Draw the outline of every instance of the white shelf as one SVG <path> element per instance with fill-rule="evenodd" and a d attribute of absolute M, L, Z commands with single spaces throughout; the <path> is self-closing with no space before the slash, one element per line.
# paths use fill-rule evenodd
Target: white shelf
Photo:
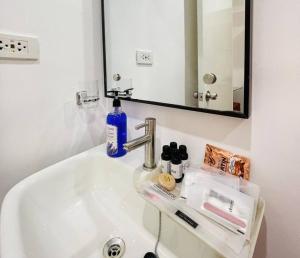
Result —
<path fill-rule="evenodd" d="M 185 200 L 181 198 L 177 198 L 173 200 L 166 198 L 157 198 L 157 196 L 162 197 L 158 194 L 152 194 L 145 190 L 145 183 L 152 181 L 158 175 L 159 171 L 147 172 L 141 168 L 136 171 L 134 177 L 134 183 L 137 191 L 141 196 L 145 200 L 153 205 L 177 223 L 186 228 L 188 231 L 196 236 L 221 255 L 226 258 L 252 258 L 261 226 L 265 208 L 265 204 L 264 200 L 260 199 L 258 204 L 256 216 L 254 224 L 251 233 L 250 241 L 244 239 L 237 234 L 225 229 L 221 226 L 213 222 L 209 219 L 202 215 L 185 204 Z M 179 210 L 185 214 L 199 225 L 195 228 L 180 218 L 175 213 Z M 238 243 L 242 243 L 239 251 L 232 249 L 227 243 L 229 240 Z M 174 192 L 175 197 L 180 191 L 180 184 Z M 211 230 L 207 230 L 208 226 Z"/>

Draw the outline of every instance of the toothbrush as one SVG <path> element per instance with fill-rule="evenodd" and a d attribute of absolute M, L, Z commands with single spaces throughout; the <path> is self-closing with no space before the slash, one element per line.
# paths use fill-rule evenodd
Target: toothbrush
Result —
<path fill-rule="evenodd" d="M 203 205 L 203 207 L 207 210 L 232 223 L 241 227 L 242 228 L 246 228 L 247 226 L 245 222 L 236 217 L 232 215 L 227 213 L 213 205 L 208 202 L 205 202 Z"/>

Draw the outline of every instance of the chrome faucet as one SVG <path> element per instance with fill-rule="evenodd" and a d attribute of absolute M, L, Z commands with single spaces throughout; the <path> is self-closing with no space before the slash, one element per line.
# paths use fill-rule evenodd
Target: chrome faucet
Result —
<path fill-rule="evenodd" d="M 145 145 L 145 159 L 144 164 L 143 166 L 145 170 L 152 170 L 156 168 L 155 157 L 155 139 L 156 123 L 156 119 L 154 118 L 145 118 L 145 123 L 135 126 L 136 131 L 137 130 L 143 128 L 145 128 L 145 135 L 128 142 L 123 145 L 124 149 L 129 152 L 138 148 L 144 145 Z"/>

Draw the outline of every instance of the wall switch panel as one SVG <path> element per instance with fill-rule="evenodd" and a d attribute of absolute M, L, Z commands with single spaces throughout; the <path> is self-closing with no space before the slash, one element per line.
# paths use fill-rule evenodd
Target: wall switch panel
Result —
<path fill-rule="evenodd" d="M 4 60 L 13 59 L 36 60 L 40 59 L 39 58 L 39 46 L 38 39 L 34 37 L 29 37 L 22 35 L 0 33 L 0 59 L 6 59 Z"/>
<path fill-rule="evenodd" d="M 148 50 L 137 50 L 136 53 L 136 64 L 141 65 L 153 65 L 153 55 L 152 51 Z"/>

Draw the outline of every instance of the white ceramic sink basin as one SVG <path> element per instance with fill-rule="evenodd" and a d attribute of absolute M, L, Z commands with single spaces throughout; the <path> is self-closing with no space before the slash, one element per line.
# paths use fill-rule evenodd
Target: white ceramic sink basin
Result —
<path fill-rule="evenodd" d="M 1 250 L 1 258 L 103 258 L 103 248 L 106 242 L 114 237 L 118 237 L 124 240 L 126 248 L 123 258 L 143 258 L 146 252 L 154 251 L 158 232 L 159 214 L 158 210 L 143 199 L 136 191 L 134 184 L 134 173 L 139 170 L 143 159 L 143 148 L 118 159 L 111 159 L 106 156 L 104 146 L 99 146 L 43 170 L 24 180 L 13 188 L 7 195 L 2 205 L 0 230 Z M 158 248 L 159 258 L 219 258 L 227 256 L 219 253 L 204 240 L 196 236 L 181 222 L 176 221 L 170 214 L 162 213 L 162 220 L 161 240 Z M 263 212 L 261 212 L 257 224 L 250 251 L 241 257 L 252 257 Z"/>
<path fill-rule="evenodd" d="M 140 198 L 134 189 L 132 181 L 132 176 L 138 162 L 129 157 L 117 160 L 109 159 L 104 153 L 103 147 L 97 147 L 41 171 L 26 179 L 17 185 L 8 193 L 2 206 L 1 223 L 1 258 L 103 258 L 103 245 L 112 237 L 121 237 L 126 244 L 125 258 L 142 258 L 146 252 L 153 251 L 156 239 L 144 226 L 146 219 L 150 228 L 157 227 L 157 217 L 152 220 L 147 219 L 145 202 Z M 177 257 L 161 245 L 159 246 L 160 257 Z M 157 216 L 155 212 L 151 215 Z M 142 159 L 138 159 L 140 163 Z"/>

